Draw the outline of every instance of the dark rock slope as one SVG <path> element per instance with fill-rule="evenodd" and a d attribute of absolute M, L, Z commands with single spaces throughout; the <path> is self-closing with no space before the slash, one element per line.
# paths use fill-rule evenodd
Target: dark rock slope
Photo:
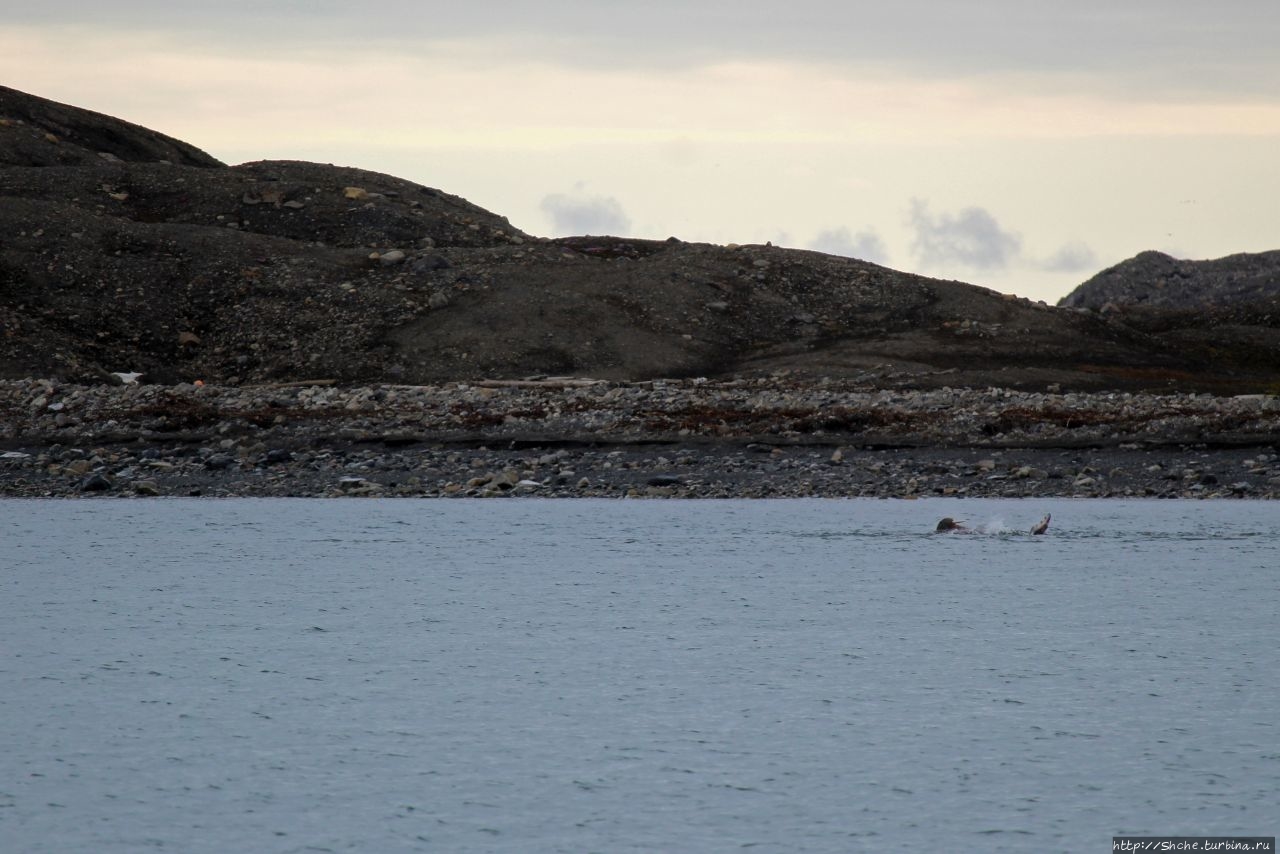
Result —
<path fill-rule="evenodd" d="M 1121 308 L 1131 306 L 1178 310 L 1234 306 L 1280 298 L 1280 251 L 1237 254 L 1214 260 L 1197 261 L 1177 259 L 1159 252 L 1147 251 L 1099 273 L 1078 287 L 1059 302 L 1062 307 L 1100 310 L 1105 307 Z"/>
<path fill-rule="evenodd" d="M 141 371 L 154 381 L 202 380 L 233 384 L 307 380 L 416 383 L 553 374 L 632 380 L 661 376 L 725 376 L 785 371 L 908 386 L 1136 387 L 1251 390 L 1267 383 L 1272 367 L 1235 360 L 1232 354 L 1170 345 L 1158 334 L 1102 315 L 1049 307 L 965 284 L 926 279 L 855 260 L 765 246 L 729 246 L 587 237 L 551 240 L 529 236 L 501 217 L 444 192 L 374 172 L 288 160 L 225 166 L 192 146 L 122 121 L 0 87 L 0 377 L 107 378 L 113 371 Z"/>
<path fill-rule="evenodd" d="M 68 166 L 117 161 L 132 162 L 168 162 L 176 165 L 214 168 L 226 165 L 193 146 L 151 130 L 98 113 L 57 103 L 8 88 L 0 86 L 0 166 Z"/>
<path fill-rule="evenodd" d="M 1238 254 L 1214 260 L 1196 261 L 1178 259 L 1149 250 L 1100 273 L 1074 290 L 1059 303 L 1064 307 L 1099 311 L 1117 322 L 1158 338 L 1168 347 L 1177 348 L 1205 364 L 1230 365 L 1240 373 L 1273 377 L 1261 387 L 1272 392 L 1280 390 L 1280 251 Z"/>

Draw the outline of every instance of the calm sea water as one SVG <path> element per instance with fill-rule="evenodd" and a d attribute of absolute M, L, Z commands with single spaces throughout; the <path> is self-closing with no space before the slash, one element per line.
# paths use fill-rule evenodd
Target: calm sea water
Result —
<path fill-rule="evenodd" d="M 1280 824 L 1280 732 L 1276 613 L 1280 608 L 1280 505 L 1248 502 L 990 501 L 557 501 L 197 500 L 0 502 L 0 845 L 5 852 L 610 852 L 1107 851 L 1113 834 L 1275 834 Z M 942 515 L 961 517 L 992 532 L 965 536 L 929 533 Z M 1050 509 L 1055 523 L 1044 538 L 1018 534 Z"/>

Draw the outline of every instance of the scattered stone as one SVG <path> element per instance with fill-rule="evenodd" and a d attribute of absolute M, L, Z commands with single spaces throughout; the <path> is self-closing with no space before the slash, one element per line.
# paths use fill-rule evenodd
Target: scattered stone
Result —
<path fill-rule="evenodd" d="M 99 492 L 111 490 L 114 485 L 111 480 L 99 473 L 94 473 L 85 478 L 80 484 L 79 488 L 81 492 Z"/>
<path fill-rule="evenodd" d="M 78 476 L 86 474 L 91 471 L 93 467 L 93 463 L 86 459 L 79 459 L 68 463 L 64 468 L 67 473 Z"/>
<path fill-rule="evenodd" d="M 448 269 L 453 265 L 442 255 L 433 254 L 425 256 L 414 261 L 410 268 L 413 273 L 418 274 L 423 274 Z"/>
<path fill-rule="evenodd" d="M 498 474 L 490 475 L 488 481 L 490 485 L 503 490 L 508 490 L 517 485 L 520 480 L 520 476 L 518 472 L 513 469 L 508 469 Z"/>

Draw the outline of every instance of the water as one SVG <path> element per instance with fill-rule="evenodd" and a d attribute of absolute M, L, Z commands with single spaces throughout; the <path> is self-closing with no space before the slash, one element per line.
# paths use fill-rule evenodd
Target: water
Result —
<path fill-rule="evenodd" d="M 0 848 L 7 852 L 204 852 L 1105 851 L 1113 834 L 1274 834 L 1280 793 L 1276 663 L 1280 506 L 1255 502 L 983 501 L 416 501 L 412 500 L 0 501 Z M 947 514 L 997 533 L 965 536 L 928 533 Z M 1049 509 L 1055 524 L 1044 538 L 1018 534 Z"/>

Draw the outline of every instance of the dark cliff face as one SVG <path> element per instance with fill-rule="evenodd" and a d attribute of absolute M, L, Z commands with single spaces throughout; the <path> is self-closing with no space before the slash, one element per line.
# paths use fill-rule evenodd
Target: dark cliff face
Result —
<path fill-rule="evenodd" d="M 1253 388 L 1257 377 L 1231 363 L 1171 347 L 1157 335 L 1105 317 L 1043 306 L 962 283 L 931 280 L 852 259 L 766 246 L 732 247 L 606 237 L 539 239 L 459 197 L 389 175 L 312 163 L 277 161 L 225 166 L 190 145 L 109 117 L 0 88 L 0 376 L 88 379 L 139 370 L 153 381 L 203 380 L 234 383 L 331 379 L 343 382 L 421 383 L 548 374 L 624 379 L 789 372 L 796 376 L 862 378 L 867 384 L 1012 386 Z"/>

